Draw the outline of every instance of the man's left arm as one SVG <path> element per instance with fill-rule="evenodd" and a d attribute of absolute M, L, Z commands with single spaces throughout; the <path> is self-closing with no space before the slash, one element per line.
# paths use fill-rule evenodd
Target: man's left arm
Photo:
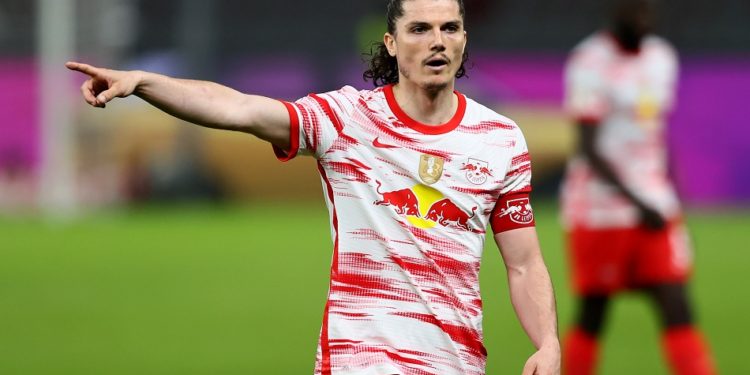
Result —
<path fill-rule="evenodd" d="M 523 370 L 523 375 L 543 375 L 560 373 L 560 347 L 557 330 L 557 322 L 555 300 L 550 277 L 542 256 L 536 231 L 534 227 L 526 227 L 502 232 L 495 234 L 494 238 L 501 252 L 507 270 L 512 304 L 523 327 L 537 349 L 536 353 L 529 358 Z"/>

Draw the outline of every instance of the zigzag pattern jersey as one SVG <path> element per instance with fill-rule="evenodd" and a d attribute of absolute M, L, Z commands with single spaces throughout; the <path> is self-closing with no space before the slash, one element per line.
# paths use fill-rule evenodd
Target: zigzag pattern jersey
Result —
<path fill-rule="evenodd" d="M 522 133 L 515 123 L 455 91 L 459 105 L 454 117 L 446 124 L 435 126 L 425 125 L 409 118 L 397 105 L 391 85 L 361 92 L 347 86 L 338 91 L 305 97 L 294 103 L 283 102 L 289 111 L 292 131 L 290 150 L 274 149 L 280 160 L 288 160 L 300 153 L 310 154 L 317 159 L 330 218 L 334 245 L 329 292 L 318 347 L 315 374 L 428 375 L 479 375 L 485 372 L 486 353 L 482 336 L 482 305 L 479 287 L 480 261 L 488 223 L 497 232 L 535 225 L 528 197 L 531 175 L 529 154 Z"/>
<path fill-rule="evenodd" d="M 643 201 L 659 211 L 665 218 L 672 219 L 681 216 L 677 196 L 668 175 L 664 129 L 665 118 L 673 105 L 678 69 L 676 53 L 667 41 L 655 36 L 645 37 L 640 51 L 636 53 L 623 51 L 612 35 L 606 32 L 599 32 L 585 39 L 574 50 L 566 67 L 566 107 L 572 118 L 580 122 L 599 127 L 595 147 L 613 168 L 623 183 Z M 597 176 L 584 157 L 578 155 L 570 160 L 561 191 L 563 221 L 567 227 L 608 228 L 636 227 L 640 221 L 639 212 L 633 204 L 625 199 L 612 185 Z"/>

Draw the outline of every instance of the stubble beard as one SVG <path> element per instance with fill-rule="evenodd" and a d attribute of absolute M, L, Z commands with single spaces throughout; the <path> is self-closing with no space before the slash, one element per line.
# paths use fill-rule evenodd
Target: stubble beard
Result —
<path fill-rule="evenodd" d="M 444 90 L 449 86 L 449 82 L 428 82 L 428 83 L 418 85 L 432 98 L 436 97 Z M 399 71 L 402 76 L 406 79 L 411 79 L 411 75 L 408 70 L 402 69 L 399 65 Z"/>
<path fill-rule="evenodd" d="M 440 93 L 448 87 L 448 83 L 443 82 L 445 83 L 427 83 L 427 84 L 423 86 L 424 90 L 428 93 L 428 95 L 432 97 L 436 97 Z"/>

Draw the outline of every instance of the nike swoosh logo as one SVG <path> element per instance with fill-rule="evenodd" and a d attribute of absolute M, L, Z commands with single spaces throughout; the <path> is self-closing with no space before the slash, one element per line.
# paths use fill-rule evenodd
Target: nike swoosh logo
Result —
<path fill-rule="evenodd" d="M 381 143 L 379 140 L 379 136 L 378 138 L 377 136 L 373 142 L 373 146 L 377 148 L 389 149 L 398 148 L 398 146 L 390 145 Z"/>

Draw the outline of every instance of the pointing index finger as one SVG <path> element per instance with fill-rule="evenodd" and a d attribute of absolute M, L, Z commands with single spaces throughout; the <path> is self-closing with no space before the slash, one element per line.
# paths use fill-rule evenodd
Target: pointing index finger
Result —
<path fill-rule="evenodd" d="M 82 73 L 86 74 L 90 76 L 95 76 L 99 74 L 99 69 L 87 64 L 74 62 L 67 62 L 65 65 L 68 69 L 78 71 Z"/>

